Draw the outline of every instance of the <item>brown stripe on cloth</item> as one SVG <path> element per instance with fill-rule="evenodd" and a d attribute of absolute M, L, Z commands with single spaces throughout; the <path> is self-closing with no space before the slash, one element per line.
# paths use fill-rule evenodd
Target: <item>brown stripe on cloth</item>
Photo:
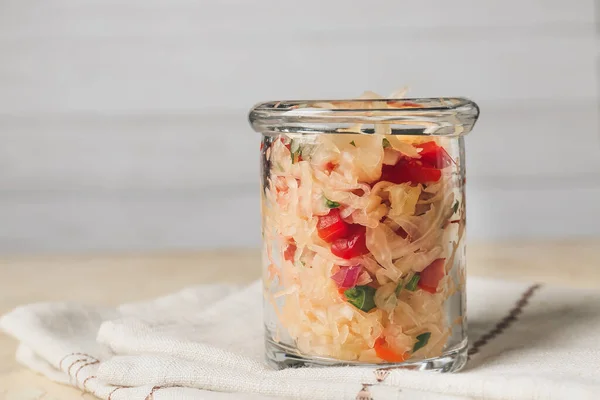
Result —
<path fill-rule="evenodd" d="M 66 361 L 67 358 L 75 356 L 83 356 L 92 360 L 97 360 L 96 358 L 89 355 L 85 353 L 72 353 L 63 357 L 60 361 L 58 365 L 58 369 L 61 370 L 63 370 L 62 365 L 63 367 L 63 362 Z M 79 362 L 80 360 L 76 361 L 74 362 Z"/>
<path fill-rule="evenodd" d="M 99 362 L 98 360 L 94 360 L 81 365 L 78 368 L 75 372 L 73 376 L 76 385 L 78 385 L 78 375 L 83 369 L 84 368 L 92 365 L 99 364 Z"/>
<path fill-rule="evenodd" d="M 153 400 L 154 398 L 154 393 L 158 390 L 162 388 L 161 386 L 154 386 L 151 390 L 151 392 L 146 396 L 145 400 Z"/>
<path fill-rule="evenodd" d="M 95 394 L 93 391 L 89 391 L 86 386 L 87 382 L 92 379 L 96 379 L 98 378 L 94 375 L 90 375 L 92 376 L 88 376 L 83 382 L 82 385 L 83 391 L 84 393 L 88 392 L 92 394 L 92 395 L 96 395 Z M 96 397 L 98 397 L 97 395 Z"/>
<path fill-rule="evenodd" d="M 154 386 L 151 391 L 146 397 L 145 400 L 154 400 L 154 394 L 159 390 L 169 388 L 185 388 L 185 386 L 178 385 L 175 385 L 171 386 Z"/>
<path fill-rule="evenodd" d="M 486 345 L 491 340 L 495 338 L 502 333 L 516 321 L 526 306 L 533 295 L 541 286 L 540 284 L 533 284 L 523 293 L 515 305 L 506 316 L 495 325 L 496 326 L 473 343 L 473 345 L 468 352 L 469 357 L 478 353 L 482 347 Z"/>
<path fill-rule="evenodd" d="M 534 294 L 541 286 L 540 284 L 533 284 L 524 292 L 506 316 L 502 319 L 488 332 L 478 339 L 468 351 L 469 357 L 478 353 L 483 346 L 501 334 L 516 321 L 527 305 L 529 301 Z M 403 367 L 392 366 L 394 367 L 384 367 L 374 370 L 375 378 L 378 383 L 383 382 L 389 374 L 389 371 L 393 369 L 402 369 Z M 368 388 L 373 385 L 364 383 L 362 388 L 356 396 L 356 400 L 374 400 Z"/>
<path fill-rule="evenodd" d="M 125 388 L 123 387 L 117 387 L 111 391 L 108 395 L 107 400 L 112 400 L 112 396 L 116 391 Z"/>

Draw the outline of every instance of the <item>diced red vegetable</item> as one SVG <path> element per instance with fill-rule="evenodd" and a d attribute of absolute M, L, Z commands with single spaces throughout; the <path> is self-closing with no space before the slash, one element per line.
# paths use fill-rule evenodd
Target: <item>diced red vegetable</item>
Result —
<path fill-rule="evenodd" d="M 325 241 L 330 243 L 338 239 L 345 237 L 349 232 L 350 224 L 346 223 L 340 216 L 340 212 L 338 208 L 333 208 L 327 215 L 318 217 L 317 228 L 318 236 Z"/>
<path fill-rule="evenodd" d="M 402 238 L 405 239 L 408 237 L 408 234 L 405 229 L 400 226 L 394 232 Z"/>
<path fill-rule="evenodd" d="M 293 261 L 294 259 L 297 248 L 296 244 L 293 242 L 288 244 L 284 252 L 284 259 L 287 261 Z"/>
<path fill-rule="evenodd" d="M 349 259 L 363 255 L 368 253 L 369 251 L 366 246 L 366 227 L 359 225 L 353 225 L 349 236 L 335 240 L 331 245 L 331 252 L 340 258 Z"/>
<path fill-rule="evenodd" d="M 437 182 L 441 177 L 441 171 L 438 169 L 419 165 L 417 162 L 410 162 L 407 167 L 408 171 L 409 181 L 416 184 L 420 183 L 422 184 L 430 182 Z"/>
<path fill-rule="evenodd" d="M 386 181 L 394 183 L 402 183 L 400 182 L 396 182 L 397 179 L 395 175 L 396 170 L 395 165 L 383 165 L 382 168 L 382 173 L 380 179 L 382 181 Z"/>
<path fill-rule="evenodd" d="M 292 146 L 288 143 L 287 145 L 285 142 L 284 136 L 279 136 L 277 140 L 283 144 L 284 144 L 286 148 L 288 148 L 289 151 L 291 147 Z M 275 143 L 274 141 L 273 144 Z"/>
<path fill-rule="evenodd" d="M 445 275 L 445 258 L 441 258 L 435 260 L 420 273 L 420 279 L 418 283 L 419 288 L 428 292 L 432 293 L 436 293 L 438 285 L 440 281 Z"/>
<path fill-rule="evenodd" d="M 453 161 L 451 157 L 442 146 L 438 146 L 436 142 L 432 141 L 417 145 L 416 147 L 422 149 L 420 153 L 420 161 L 425 165 L 435 168 L 441 169 L 449 166 Z"/>
<path fill-rule="evenodd" d="M 365 192 L 363 189 L 358 188 L 358 189 L 351 190 L 351 193 L 357 196 L 362 196 L 366 193 Z"/>
<path fill-rule="evenodd" d="M 401 354 L 396 352 L 390 348 L 384 338 L 380 337 L 376 341 L 374 345 L 374 349 L 378 357 L 386 361 L 391 362 L 403 362 L 408 358 L 409 354 L 405 353 Z"/>
<path fill-rule="evenodd" d="M 356 286 L 360 275 L 363 269 L 359 264 L 354 266 L 346 267 L 340 267 L 340 270 L 331 276 L 331 279 L 337 284 L 338 288 L 342 288 L 347 289 Z"/>
<path fill-rule="evenodd" d="M 418 161 L 403 159 L 395 165 L 384 165 L 382 169 L 381 181 L 388 181 L 396 184 L 400 184 L 410 182 L 414 184 L 434 182 L 438 181 L 441 177 L 441 172 L 439 169 L 426 166 Z"/>

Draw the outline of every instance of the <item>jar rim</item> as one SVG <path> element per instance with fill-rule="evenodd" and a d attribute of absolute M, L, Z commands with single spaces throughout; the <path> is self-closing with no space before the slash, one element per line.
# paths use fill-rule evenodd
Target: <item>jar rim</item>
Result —
<path fill-rule="evenodd" d="M 256 105 L 250 110 L 249 121 L 255 131 L 268 135 L 278 135 L 284 133 L 311 134 L 320 133 L 343 134 L 371 134 L 376 133 L 401 135 L 461 136 L 471 131 L 479 115 L 479 108 L 476 103 L 466 98 L 458 97 L 441 97 L 439 98 L 402 98 L 334 100 L 288 100 L 263 102 Z"/>

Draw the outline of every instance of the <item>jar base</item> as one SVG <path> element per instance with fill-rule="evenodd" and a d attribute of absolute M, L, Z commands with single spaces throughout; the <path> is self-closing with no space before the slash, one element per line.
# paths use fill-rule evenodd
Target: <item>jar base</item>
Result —
<path fill-rule="evenodd" d="M 381 368 L 398 368 L 412 370 L 440 372 L 456 372 L 462 369 L 466 365 L 468 357 L 468 344 L 466 339 L 459 345 L 445 352 L 438 357 L 420 360 L 410 361 L 399 363 L 388 363 L 376 364 L 338 360 L 324 357 L 307 357 L 298 355 L 289 348 L 274 341 L 267 337 L 265 339 L 265 351 L 267 364 L 271 367 L 278 370 L 288 368 L 311 367 L 344 366 L 355 366 Z"/>

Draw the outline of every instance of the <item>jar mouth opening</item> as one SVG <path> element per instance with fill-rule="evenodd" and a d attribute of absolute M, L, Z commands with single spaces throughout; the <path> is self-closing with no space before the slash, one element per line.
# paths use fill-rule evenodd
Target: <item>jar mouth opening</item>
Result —
<path fill-rule="evenodd" d="M 297 133 L 302 134 L 328 133 L 343 134 L 369 134 L 376 133 L 400 135 L 421 135 L 454 136 L 463 135 L 471 131 L 479 115 L 479 107 L 469 99 L 457 97 L 437 98 L 367 99 L 335 100 L 292 100 L 263 102 L 254 106 L 249 113 L 249 120 L 255 131 L 265 134 Z"/>

